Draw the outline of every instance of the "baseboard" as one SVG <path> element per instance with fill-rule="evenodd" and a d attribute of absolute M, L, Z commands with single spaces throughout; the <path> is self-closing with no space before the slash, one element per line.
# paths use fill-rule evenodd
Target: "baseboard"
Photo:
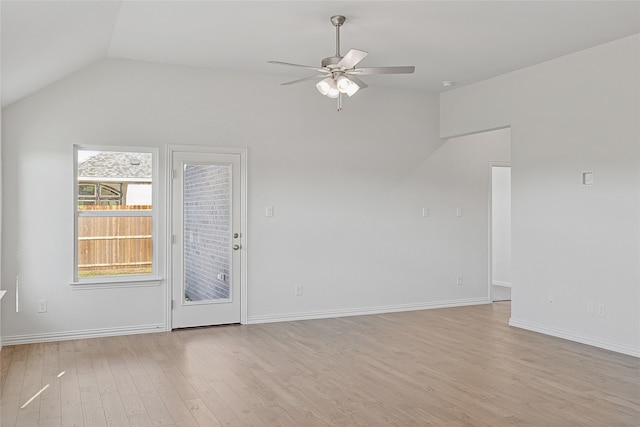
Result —
<path fill-rule="evenodd" d="M 474 305 L 489 304 L 488 297 L 477 298 L 395 305 L 349 309 L 318 311 L 257 316 L 249 316 L 246 324 L 254 324 L 306 320 L 341 317 L 390 313 L 431 309 L 457 307 Z M 8 336 L 2 337 L 2 345 L 12 345 L 80 339 L 160 332 L 166 331 L 165 324 L 145 325 L 132 327 L 110 328 L 50 333 Z"/>
<path fill-rule="evenodd" d="M 640 357 L 640 349 L 609 342 L 573 333 L 573 332 L 517 319 L 511 318 L 508 325 L 532 331 L 588 345 L 616 352 L 636 357 Z"/>
<path fill-rule="evenodd" d="M 492 281 L 492 285 L 499 286 L 507 287 L 511 288 L 512 286 L 511 282 L 506 282 L 494 280 Z"/>
<path fill-rule="evenodd" d="M 488 298 L 478 298 L 454 300 L 423 303 L 419 303 L 372 307 L 349 309 L 318 311 L 256 316 L 249 316 L 247 320 L 247 324 L 253 324 L 317 319 L 367 315 L 431 309 L 441 308 L 456 307 L 472 305 L 489 304 Z"/>
<path fill-rule="evenodd" d="M 7 336 L 2 337 L 2 346 L 11 345 L 38 343 L 43 342 L 62 341 L 80 339 L 103 337 L 149 333 L 166 331 L 165 325 L 161 324 L 155 325 L 144 325 L 129 327 L 109 328 L 73 331 L 50 333 L 21 335 Z"/>

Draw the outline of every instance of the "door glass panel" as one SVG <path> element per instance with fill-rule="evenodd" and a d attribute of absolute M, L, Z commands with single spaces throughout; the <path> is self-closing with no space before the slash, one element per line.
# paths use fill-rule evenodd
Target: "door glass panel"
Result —
<path fill-rule="evenodd" d="M 231 300 L 231 225 L 231 165 L 185 163 L 183 171 L 183 215 L 184 297 L 185 303 L 212 302 L 227 302 Z"/>

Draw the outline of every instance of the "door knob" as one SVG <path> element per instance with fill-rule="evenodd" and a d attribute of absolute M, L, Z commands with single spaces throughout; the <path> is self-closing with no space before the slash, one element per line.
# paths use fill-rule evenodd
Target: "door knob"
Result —
<path fill-rule="evenodd" d="M 236 244 L 233 245 L 233 250 L 238 250 L 242 247 L 240 245 Z"/>

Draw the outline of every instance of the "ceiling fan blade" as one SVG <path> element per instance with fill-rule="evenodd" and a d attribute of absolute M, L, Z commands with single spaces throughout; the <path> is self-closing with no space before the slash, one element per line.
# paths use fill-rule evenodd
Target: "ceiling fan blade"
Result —
<path fill-rule="evenodd" d="M 316 75 L 303 78 L 283 83 L 280 85 L 289 85 L 298 83 L 309 80 L 314 80 L 320 78 L 325 78 L 331 75 L 329 74 L 319 74 L 321 75 Z"/>
<path fill-rule="evenodd" d="M 354 67 L 368 55 L 368 52 L 362 51 L 356 49 L 352 49 L 347 52 L 347 54 L 338 62 L 337 66 L 340 68 L 350 69 Z"/>
<path fill-rule="evenodd" d="M 368 87 L 368 85 L 364 82 L 356 77 L 352 74 L 351 73 L 348 77 L 348 79 L 349 79 L 358 85 L 360 89 L 363 89 Z"/>
<path fill-rule="evenodd" d="M 267 61 L 268 63 L 280 65 L 291 66 L 309 69 L 322 72 L 328 71 L 326 69 L 310 66 L 303 65 L 278 61 Z"/>
<path fill-rule="evenodd" d="M 360 68 L 351 70 L 347 70 L 346 73 L 350 75 L 356 74 L 361 75 L 384 74 L 409 74 L 415 71 L 415 66 L 394 66 L 392 67 L 378 67 Z"/>

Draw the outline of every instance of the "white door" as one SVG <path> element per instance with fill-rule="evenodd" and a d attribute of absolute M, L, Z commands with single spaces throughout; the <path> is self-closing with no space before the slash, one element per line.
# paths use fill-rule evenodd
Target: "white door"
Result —
<path fill-rule="evenodd" d="M 240 323 L 241 317 L 240 277 L 242 256 L 240 220 L 241 204 L 240 189 L 241 159 L 239 154 L 218 154 L 198 152 L 173 152 L 172 159 L 173 176 L 172 191 L 172 328 Z"/>

